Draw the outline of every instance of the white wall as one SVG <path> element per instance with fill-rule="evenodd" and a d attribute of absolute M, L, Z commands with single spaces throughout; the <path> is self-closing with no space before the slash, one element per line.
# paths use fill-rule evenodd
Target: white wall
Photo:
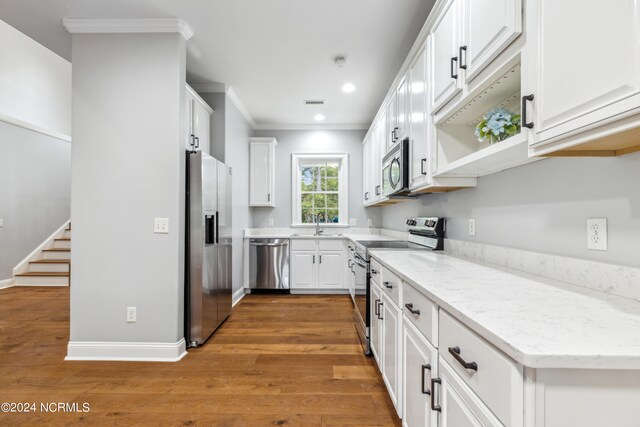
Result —
<path fill-rule="evenodd" d="M 71 64 L 67 61 L 4 22 L 0 20 L 0 120 L 23 124 L 49 133 L 67 137 L 71 135 Z"/>
<path fill-rule="evenodd" d="M 275 137 L 278 142 L 276 149 L 276 208 L 253 208 L 253 227 L 269 227 L 269 219 L 273 219 L 275 227 L 290 227 L 292 222 L 291 215 L 292 211 L 291 202 L 292 189 L 291 166 L 291 153 L 349 153 L 349 218 L 355 218 L 359 227 L 367 227 L 369 217 L 376 223 L 379 217 L 378 208 L 364 210 L 362 203 L 362 183 L 363 179 L 362 164 L 362 141 L 366 132 L 362 130 L 334 131 L 328 130 L 319 131 L 311 130 L 305 131 L 283 130 L 276 131 L 256 130 L 255 137 Z"/>
<path fill-rule="evenodd" d="M 448 218 L 448 237 L 458 239 L 612 263 L 640 267 L 640 152 L 616 158 L 561 158 L 544 160 L 478 179 L 478 188 L 461 190 L 447 194 L 426 195 L 417 200 L 382 208 L 382 225 L 386 228 L 404 230 L 406 217 L 420 215 L 438 215 Z M 588 217 L 608 217 L 609 250 L 605 252 L 587 250 L 586 223 Z M 467 236 L 467 223 L 469 217 L 476 218 L 476 237 Z"/>
<path fill-rule="evenodd" d="M 73 100 L 72 211 L 73 225 L 71 295 L 71 342 L 135 342 L 176 343 L 183 338 L 185 161 L 184 136 L 186 126 L 185 97 L 185 41 L 179 34 L 73 34 Z M 153 234 L 154 217 L 169 218 L 169 234 Z M 126 323 L 127 306 L 137 306 L 137 323 Z"/>

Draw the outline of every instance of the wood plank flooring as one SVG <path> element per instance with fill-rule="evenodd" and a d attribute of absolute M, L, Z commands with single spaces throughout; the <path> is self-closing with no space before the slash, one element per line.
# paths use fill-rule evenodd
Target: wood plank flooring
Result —
<path fill-rule="evenodd" d="M 86 413 L 0 413 L 0 425 L 141 425 L 164 426 L 200 425 L 223 426 L 396 426 L 400 424 L 379 373 L 372 360 L 363 355 L 353 326 L 351 302 L 347 296 L 286 296 L 250 295 L 244 298 L 218 332 L 202 347 L 191 351 L 182 361 L 175 363 L 105 362 L 64 361 L 69 327 L 69 288 L 8 288 L 0 291 L 0 402 L 57 402 L 88 402 L 91 410 Z"/>

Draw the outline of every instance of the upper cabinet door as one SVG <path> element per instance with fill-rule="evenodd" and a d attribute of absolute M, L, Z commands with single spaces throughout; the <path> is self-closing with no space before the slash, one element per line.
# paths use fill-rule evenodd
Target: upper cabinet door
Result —
<path fill-rule="evenodd" d="M 250 187 L 249 191 L 250 195 L 249 205 L 260 207 L 275 207 L 275 190 L 274 186 L 275 178 L 275 147 L 277 143 L 275 139 L 269 138 L 252 138 L 250 144 Z"/>
<path fill-rule="evenodd" d="M 365 140 L 363 144 L 363 178 L 362 182 L 363 190 L 363 202 L 365 206 L 371 203 L 373 199 L 373 190 L 372 192 L 373 185 L 372 158 L 373 160 L 372 143 L 373 132 L 372 131 Z"/>
<path fill-rule="evenodd" d="M 505 49 L 510 43 L 518 37 L 522 30 L 522 9 L 521 0 L 462 0 L 463 30 L 463 45 L 459 50 L 459 66 L 465 70 L 465 78 L 467 82 L 471 80 Z"/>
<path fill-rule="evenodd" d="M 194 101 L 193 104 L 193 114 L 194 130 L 196 149 L 204 152 L 208 154 L 210 153 L 210 113 L 200 102 Z"/>
<path fill-rule="evenodd" d="M 459 12 L 461 0 L 450 0 L 440 13 L 430 35 L 432 45 L 431 56 L 433 99 L 432 98 L 433 113 L 441 107 L 461 90 L 459 74 L 460 25 Z"/>
<path fill-rule="evenodd" d="M 559 136 L 570 134 L 585 127 L 605 124 L 640 106 L 640 2 L 624 0 L 610 0 L 597 7 L 586 7 L 585 2 L 578 0 L 530 0 L 526 2 L 527 22 L 527 48 L 523 64 L 525 75 L 523 82 L 525 95 L 534 94 L 534 99 L 526 102 L 528 122 L 533 122 L 531 136 L 532 146 Z"/>
<path fill-rule="evenodd" d="M 406 77 L 401 80 L 398 86 L 396 94 L 397 124 L 396 122 L 396 141 L 403 140 L 407 132 L 409 119 L 408 114 L 409 114 L 408 105 L 409 91 L 407 78 Z"/>
<path fill-rule="evenodd" d="M 397 110 L 397 93 L 392 95 L 392 96 L 386 108 L 387 131 L 386 148 L 385 152 L 390 148 L 396 143 L 398 139 L 397 134 L 398 129 Z"/>
<path fill-rule="evenodd" d="M 427 183 L 429 176 L 428 168 L 429 164 L 427 156 L 428 151 L 427 140 L 427 121 L 430 117 L 427 113 L 427 84 L 426 61 L 426 51 L 423 49 L 418 55 L 411 66 L 409 72 L 409 128 L 411 165 L 410 169 L 411 179 L 411 187 L 413 188 L 420 184 Z"/>

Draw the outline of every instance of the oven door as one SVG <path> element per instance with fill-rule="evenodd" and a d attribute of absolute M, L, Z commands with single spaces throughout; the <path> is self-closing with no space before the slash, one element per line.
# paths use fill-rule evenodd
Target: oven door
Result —
<path fill-rule="evenodd" d="M 354 295 L 355 307 L 355 326 L 364 349 L 365 354 L 370 354 L 369 343 L 369 327 L 370 317 L 368 312 L 369 306 L 369 281 L 367 263 L 364 259 L 355 253 L 353 260 L 353 269 L 355 277 Z"/>

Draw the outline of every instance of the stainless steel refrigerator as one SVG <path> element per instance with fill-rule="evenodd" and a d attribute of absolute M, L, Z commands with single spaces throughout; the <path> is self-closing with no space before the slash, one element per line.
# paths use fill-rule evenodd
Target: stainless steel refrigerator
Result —
<path fill-rule="evenodd" d="M 232 229 L 231 192 L 231 170 L 228 166 L 203 152 L 187 152 L 186 231 L 186 258 L 185 267 L 186 273 L 185 290 L 185 338 L 188 346 L 196 347 L 204 343 L 231 313 L 232 283 Z"/>

